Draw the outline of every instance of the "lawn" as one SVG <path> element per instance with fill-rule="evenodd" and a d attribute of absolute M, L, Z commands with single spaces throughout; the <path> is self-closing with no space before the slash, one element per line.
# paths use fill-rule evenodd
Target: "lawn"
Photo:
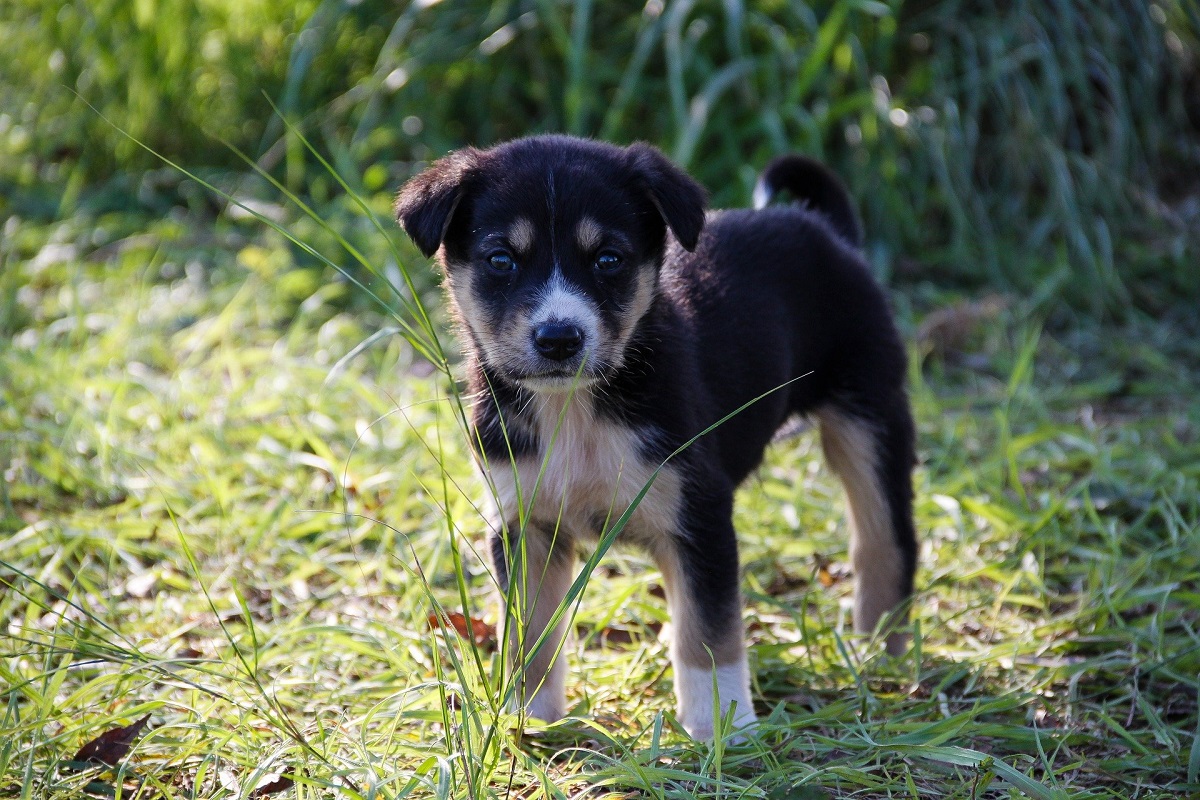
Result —
<path fill-rule="evenodd" d="M 912 656 L 891 662 L 848 635 L 844 617 L 850 589 L 842 499 L 809 432 L 779 444 L 738 497 L 756 703 L 765 723 L 748 743 L 714 747 L 689 741 L 673 720 L 658 575 L 642 556 L 617 549 L 602 562 L 574 618 L 572 718 L 553 727 L 523 727 L 497 704 L 494 581 L 479 553 L 481 489 L 467 457 L 452 383 L 390 327 L 395 322 L 348 282 L 294 267 L 295 246 L 262 222 L 110 214 L 87 222 L 7 222 L 2 257 L 9 333 L 0 353 L 4 523 L 5 712 L 0 727 L 0 791 L 12 796 L 233 797 L 286 775 L 292 797 L 573 796 L 583 791 L 654 796 L 887 797 L 1158 797 L 1200 792 L 1197 692 L 1200 669 L 1200 409 L 1192 396 L 1200 374 L 1200 332 L 1195 314 L 1104 325 L 997 298 L 982 306 L 926 288 L 896 300 L 912 347 L 912 391 L 920 427 L 917 518 L 922 541 Z M 150 725 L 115 771 L 70 763 L 83 743 L 149 713 Z M 460 612 L 474 628 L 466 638 L 436 620 Z M 434 281 L 424 262 L 411 261 L 419 298 Z"/>
<path fill-rule="evenodd" d="M 970 32 L 955 21 L 976 3 L 654 4 L 625 17 L 594 3 L 487 4 L 257 4 L 243 12 L 217 0 L 143 20 L 146 4 L 64 3 L 53 30 L 42 16 L 0 13 L 0 40 L 22 43 L 0 70 L 0 598 L 0 798 L 576 798 L 1176 798 L 1200 796 L 1200 328 L 1195 267 L 1200 224 L 1198 108 L 1179 87 L 1200 85 L 1200 18 L 1188 3 L 1162 3 L 1143 15 L 1121 4 L 992 7 Z M 616 547 L 595 565 L 574 613 L 568 719 L 548 726 L 507 711 L 512 685 L 496 647 L 496 583 L 482 551 L 484 491 L 466 447 L 459 353 L 441 303 L 438 276 L 390 220 L 390 193 L 426 159 L 452 146 L 547 128 L 657 141 L 700 177 L 720 203 L 746 204 L 755 171 L 775 149 L 817 152 L 842 170 L 864 210 L 870 262 L 888 286 L 910 354 L 910 387 L 920 434 L 915 513 L 921 545 L 910 654 L 894 660 L 850 632 L 845 502 L 810 430 L 776 443 L 737 501 L 757 729 L 744 741 L 692 742 L 675 721 L 660 575 L 643 555 Z M 1080 52 L 1100 60 L 1095 74 L 1071 60 Z M 1057 14 L 1092 23 L 1056 30 Z"/>

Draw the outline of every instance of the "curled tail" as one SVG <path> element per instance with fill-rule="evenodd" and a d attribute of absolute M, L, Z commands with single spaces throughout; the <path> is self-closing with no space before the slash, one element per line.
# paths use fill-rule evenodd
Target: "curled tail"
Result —
<path fill-rule="evenodd" d="M 838 176 L 822 163 L 808 157 L 796 155 L 785 155 L 771 161 L 761 175 L 754 190 L 754 209 L 761 209 L 770 203 L 780 191 L 787 191 L 795 198 L 826 217 L 836 232 L 855 247 L 861 247 L 863 243 L 863 232 L 848 191 Z"/>

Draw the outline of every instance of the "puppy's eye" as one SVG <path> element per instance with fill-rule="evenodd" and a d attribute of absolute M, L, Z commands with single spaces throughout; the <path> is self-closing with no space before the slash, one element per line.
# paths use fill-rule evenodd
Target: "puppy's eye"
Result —
<path fill-rule="evenodd" d="M 612 273 L 619 269 L 623 263 L 621 256 L 610 251 L 606 251 L 599 254 L 596 259 L 595 266 L 596 270 L 603 273 Z"/>
<path fill-rule="evenodd" d="M 489 265 L 492 270 L 498 273 L 510 273 L 515 271 L 517 267 L 515 262 L 511 256 L 507 253 L 500 251 L 488 256 L 487 260 Z"/>

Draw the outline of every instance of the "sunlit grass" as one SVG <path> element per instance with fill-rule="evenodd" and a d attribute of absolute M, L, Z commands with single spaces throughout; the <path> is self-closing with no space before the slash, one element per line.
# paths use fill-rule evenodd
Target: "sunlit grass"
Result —
<path fill-rule="evenodd" d="M 1012 303 L 976 325 L 962 346 L 911 371 L 921 442 L 917 511 L 922 540 L 915 656 L 893 663 L 854 643 L 845 620 L 849 593 L 842 500 L 810 433 L 779 445 L 738 497 L 755 697 L 764 725 L 748 744 L 710 746 L 689 741 L 674 722 L 658 575 L 641 555 L 616 549 L 601 562 L 574 619 L 568 721 L 525 731 L 500 703 L 507 690 L 493 642 L 471 643 L 430 623 L 439 608 L 496 624 L 495 585 L 480 555 L 482 485 L 475 479 L 451 383 L 398 334 L 359 347 L 396 320 L 340 285 L 330 267 L 307 279 L 304 255 L 267 227 L 221 221 L 200 237 L 194 220 L 157 224 L 113 217 L 95 225 L 10 223 L 2 249 L 11 338 L 0 348 L 0 457 L 4 471 L 4 710 L 0 720 L 0 791 L 24 797 L 82 797 L 85 789 L 182 797 L 235 797 L 281 772 L 297 780 L 290 796 L 400 797 L 571 796 L 585 790 L 665 796 L 836 797 L 1009 797 L 1014 788 L 1039 797 L 1153 797 L 1194 790 L 1200 761 L 1197 731 L 1200 415 L 1187 392 L 1200 364 L 1189 320 L 1134 323 L 1114 332 L 1087 322 L 1037 324 L 1049 309 Z M 117 775 L 73 772 L 63 765 L 85 740 L 147 712 L 153 723 Z M 424 265 L 397 251 L 414 276 Z M 913 331 L 920 312 L 905 312 L 903 324 Z"/>
<path fill-rule="evenodd" d="M 141 4 L 28 0 L 0 15 L 0 456 L 0 797 L 240 798 L 287 775 L 289 797 L 573 797 L 581 793 L 655 797 L 1176 797 L 1200 794 L 1200 406 L 1200 331 L 1192 308 L 1197 222 L 1193 86 L 1200 20 L 1187 2 L 1003 4 L 973 2 L 655 3 L 627 10 L 603 3 L 191 3 Z M 500 620 L 493 575 L 480 553 L 485 525 L 435 275 L 389 223 L 389 192 L 421 162 L 444 151 L 543 130 L 658 142 L 712 189 L 715 204 L 741 204 L 769 156 L 796 149 L 825 157 L 846 177 L 864 212 L 872 264 L 889 282 L 913 354 L 911 383 L 921 439 L 916 512 L 922 543 L 912 656 L 888 661 L 849 635 L 844 505 L 811 433 L 776 445 L 737 503 L 759 731 L 744 745 L 692 743 L 674 721 L 659 577 L 646 558 L 616 547 L 599 562 L 574 613 L 568 721 L 541 727 L 505 709 L 515 679 L 487 631 Z M 153 722 L 118 771 L 78 770 L 68 762 L 83 742 L 149 713 Z M 447 612 L 480 624 L 479 642 L 442 625 Z M 1008 294 L 957 304 L 978 285 Z M 167 168 L 140 141 L 181 166 Z"/>

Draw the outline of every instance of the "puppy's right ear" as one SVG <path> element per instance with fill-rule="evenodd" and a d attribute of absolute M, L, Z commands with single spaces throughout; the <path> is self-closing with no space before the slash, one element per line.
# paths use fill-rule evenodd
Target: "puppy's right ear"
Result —
<path fill-rule="evenodd" d="M 399 192 L 394 205 L 394 210 L 397 220 L 424 255 L 433 257 L 442 243 L 455 211 L 466 192 L 474 172 L 478 168 L 481 152 L 470 147 L 451 153 L 435 162 L 426 170 L 408 181 Z"/>
<path fill-rule="evenodd" d="M 646 143 L 637 142 L 629 146 L 626 151 L 640 183 L 681 245 L 688 251 L 694 251 L 705 222 L 706 195 L 704 189 L 656 148 Z"/>

